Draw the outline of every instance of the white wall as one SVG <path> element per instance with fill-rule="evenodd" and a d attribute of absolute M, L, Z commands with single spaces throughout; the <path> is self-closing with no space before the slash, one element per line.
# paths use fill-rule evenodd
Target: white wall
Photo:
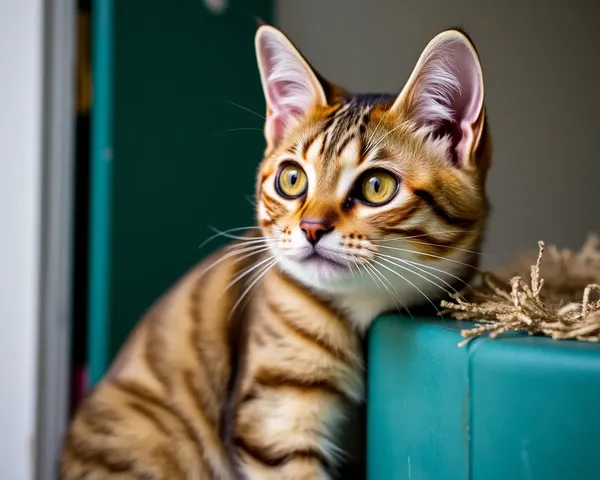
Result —
<path fill-rule="evenodd" d="M 1 0 L 0 5 L 0 479 L 25 480 L 33 478 L 36 393 L 39 253 L 41 164 L 42 0 Z"/>
<path fill-rule="evenodd" d="M 523 249 L 537 249 L 537 241 L 541 239 L 574 248 L 580 247 L 590 229 L 600 232 L 597 192 L 600 169 L 600 3 L 587 0 L 558 1 L 476 0 L 312 0 L 294 1 L 278 1 L 277 25 L 286 32 L 322 74 L 354 91 L 397 91 L 403 86 L 421 51 L 432 37 L 443 29 L 460 24 L 470 32 L 482 57 L 485 78 L 489 118 L 495 145 L 495 161 L 489 180 L 489 191 L 494 209 L 486 246 L 486 264 L 495 264 Z"/>

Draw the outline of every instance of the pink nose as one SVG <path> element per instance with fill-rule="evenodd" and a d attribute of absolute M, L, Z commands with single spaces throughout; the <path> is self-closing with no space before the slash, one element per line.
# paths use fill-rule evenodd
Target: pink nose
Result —
<path fill-rule="evenodd" d="M 315 220 L 303 220 L 300 224 L 300 228 L 304 233 L 308 242 L 314 246 L 325 234 L 334 229 L 334 227 L 328 224 L 321 221 Z"/>

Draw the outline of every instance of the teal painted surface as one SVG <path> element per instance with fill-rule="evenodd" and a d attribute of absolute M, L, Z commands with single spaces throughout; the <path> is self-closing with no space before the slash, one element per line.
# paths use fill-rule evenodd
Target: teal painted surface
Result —
<path fill-rule="evenodd" d="M 90 269 L 89 273 L 88 338 L 89 373 L 91 382 L 95 383 L 103 374 L 108 363 L 109 321 L 109 311 L 110 305 L 109 284 L 111 249 L 111 221 L 112 180 L 113 74 L 113 0 L 99 0 L 92 2 L 93 34 L 93 75 L 96 80 L 94 84 L 94 103 L 92 111 L 91 159 L 90 200 Z"/>
<path fill-rule="evenodd" d="M 208 10 L 202 0 L 131 0 L 116 2 L 97 0 L 95 8 L 94 65 L 93 169 L 92 253 L 89 360 L 92 384 L 100 379 L 136 323 L 148 308 L 186 272 L 224 242 L 222 237 L 199 249 L 199 245 L 212 234 L 209 225 L 221 229 L 252 225 L 254 221 L 252 201 L 256 172 L 264 147 L 262 131 L 265 106 L 254 53 L 254 37 L 258 17 L 270 23 L 273 9 L 272 0 L 230 0 L 224 14 L 216 15 Z M 112 151 L 112 161 L 102 163 L 105 151 Z M 258 116 L 236 106 L 232 102 L 254 111 Z"/>
<path fill-rule="evenodd" d="M 472 383 L 478 387 L 472 391 L 472 428 L 473 434 L 472 467 L 474 479 L 497 480 L 514 479 L 521 480 L 595 480 L 600 479 L 600 456 L 597 449 L 600 444 L 600 416 L 597 411 L 600 400 L 600 349 L 598 345 L 569 342 L 560 343 L 546 338 L 525 338 L 506 339 L 498 342 L 488 340 L 471 351 Z"/>
<path fill-rule="evenodd" d="M 367 398 L 368 418 L 367 466 L 369 479 L 374 480 L 416 479 L 421 480 L 447 480 L 468 478 L 468 462 L 466 404 L 468 387 L 467 350 L 456 348 L 456 332 L 438 325 L 415 322 L 405 318 L 391 316 L 379 319 L 371 329 L 369 343 L 368 388 Z"/>
<path fill-rule="evenodd" d="M 600 441 L 600 417 L 593 412 L 600 398 L 600 345 L 575 342 L 560 342 L 545 338 L 515 335 L 497 340 L 481 338 L 462 348 L 456 346 L 461 339 L 459 331 L 466 324 L 450 321 L 418 321 L 386 315 L 375 322 L 370 335 L 368 379 L 367 467 L 369 480 L 535 480 L 600 479 L 600 456 L 595 452 Z"/>

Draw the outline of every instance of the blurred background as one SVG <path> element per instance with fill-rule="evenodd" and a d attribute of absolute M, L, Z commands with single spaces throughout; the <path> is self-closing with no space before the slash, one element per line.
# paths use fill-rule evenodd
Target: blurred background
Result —
<path fill-rule="evenodd" d="M 376 0 L 174 0 L 170 2 L 155 0 L 1 0 L 0 5 L 0 299 L 0 427 L 0 479 L 54 478 L 60 439 L 71 410 L 104 371 L 137 319 L 151 302 L 197 261 L 219 246 L 219 241 L 197 248 L 211 233 L 209 226 L 224 229 L 252 224 L 254 173 L 263 152 L 262 119 L 264 103 L 254 56 L 253 35 L 259 18 L 282 29 L 325 77 L 353 91 L 399 92 L 424 47 L 441 29 L 461 24 L 472 36 L 482 59 L 490 124 L 494 141 L 494 163 L 488 183 L 493 212 L 485 246 L 484 266 L 498 265 L 525 250 L 535 249 L 538 239 L 577 249 L 589 233 L 600 229 L 594 193 L 600 170 L 597 140 L 600 129 L 600 3 L 583 0 L 560 1 Z"/>

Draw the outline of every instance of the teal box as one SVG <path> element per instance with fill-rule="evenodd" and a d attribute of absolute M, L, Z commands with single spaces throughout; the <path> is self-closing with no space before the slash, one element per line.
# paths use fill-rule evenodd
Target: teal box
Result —
<path fill-rule="evenodd" d="M 600 480 L 600 413 L 600 345 L 573 341 L 556 341 L 543 337 L 512 335 L 493 340 L 483 336 L 460 348 L 456 345 L 461 341 L 460 330 L 468 326 L 464 321 L 412 319 L 389 315 L 379 318 L 372 327 L 369 340 L 367 418 L 367 471 L 370 480 Z"/>

